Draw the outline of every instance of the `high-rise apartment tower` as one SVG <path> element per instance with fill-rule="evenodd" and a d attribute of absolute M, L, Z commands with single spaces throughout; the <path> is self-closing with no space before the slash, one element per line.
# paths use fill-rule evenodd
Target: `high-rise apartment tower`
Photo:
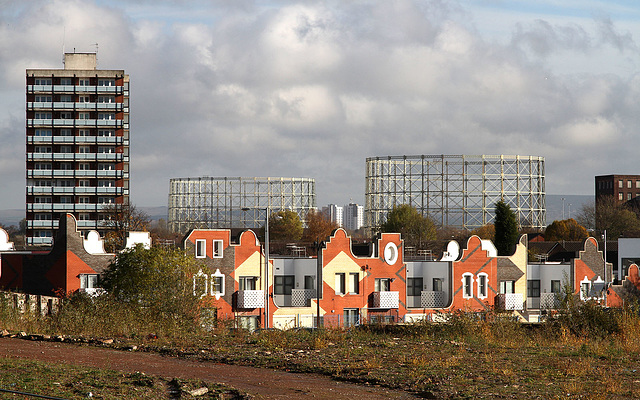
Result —
<path fill-rule="evenodd" d="M 66 53 L 64 57 L 64 69 L 26 69 L 26 245 L 48 245 L 52 243 L 52 231 L 57 228 L 59 215 L 72 212 L 78 220 L 78 228 L 83 231 L 96 230 L 104 234 L 109 227 L 107 211 L 117 204 L 127 204 L 129 197 L 129 76 L 122 70 L 97 70 L 96 53 Z"/>

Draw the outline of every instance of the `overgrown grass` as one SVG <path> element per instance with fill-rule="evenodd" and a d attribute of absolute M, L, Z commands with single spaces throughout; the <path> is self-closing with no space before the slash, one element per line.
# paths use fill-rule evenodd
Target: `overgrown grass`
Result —
<path fill-rule="evenodd" d="M 221 323 L 204 330 L 195 320 L 159 319 L 144 309 L 115 303 L 107 297 L 96 299 L 72 297 L 55 317 L 37 317 L 28 313 L 20 315 L 0 303 L 0 328 L 37 333 L 61 334 L 116 339 L 116 345 L 136 344 L 143 350 L 168 352 L 185 357 L 221 362 L 325 374 L 338 379 L 375 384 L 416 392 L 427 398 L 550 398 L 619 399 L 640 398 L 636 375 L 640 368 L 640 320 L 637 305 L 630 305 L 618 310 L 605 309 L 594 303 L 573 303 L 549 317 L 545 323 L 536 325 L 521 324 L 512 316 L 491 311 L 483 314 L 459 312 L 451 314 L 446 323 L 420 323 L 404 325 L 369 325 L 348 329 L 292 330 L 262 330 L 252 333 Z"/>

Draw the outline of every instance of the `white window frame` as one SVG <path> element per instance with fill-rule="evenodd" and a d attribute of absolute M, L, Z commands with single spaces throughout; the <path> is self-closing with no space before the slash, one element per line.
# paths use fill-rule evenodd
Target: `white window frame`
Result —
<path fill-rule="evenodd" d="M 461 278 L 462 286 L 462 291 L 463 297 L 464 299 L 468 299 L 473 298 L 473 291 L 474 275 L 471 273 L 467 272 L 462 274 L 462 280 Z"/>
<path fill-rule="evenodd" d="M 196 239 L 195 244 L 195 257 L 198 258 L 206 258 L 206 240 L 202 239 Z"/>
<path fill-rule="evenodd" d="M 210 292 L 212 296 L 215 296 L 216 300 L 225 295 L 225 276 L 221 273 L 219 269 L 216 269 L 215 273 L 211 275 L 211 283 L 210 288 L 211 292 Z M 216 286 L 220 286 L 220 290 L 216 291 Z M 220 285 L 216 285 L 216 281 L 218 281 Z"/>
<path fill-rule="evenodd" d="M 585 275 L 583 280 L 581 281 L 580 282 L 580 299 L 584 301 L 590 299 L 591 285 L 591 279 L 590 281 L 586 275 Z"/>
<path fill-rule="evenodd" d="M 488 291 L 489 279 L 488 274 L 484 273 L 479 273 L 477 279 L 477 297 L 480 299 L 486 299 L 488 296 Z"/>
<path fill-rule="evenodd" d="M 212 245 L 212 249 L 213 253 L 212 254 L 212 258 L 223 258 L 224 243 L 223 240 L 213 240 Z"/>
<path fill-rule="evenodd" d="M 351 272 L 350 274 L 349 272 L 348 283 L 348 293 L 351 294 L 359 294 L 359 286 L 360 277 L 358 272 Z"/>
<path fill-rule="evenodd" d="M 344 273 L 336 273 L 335 276 L 335 294 L 338 295 L 344 295 L 346 292 L 346 274 Z"/>

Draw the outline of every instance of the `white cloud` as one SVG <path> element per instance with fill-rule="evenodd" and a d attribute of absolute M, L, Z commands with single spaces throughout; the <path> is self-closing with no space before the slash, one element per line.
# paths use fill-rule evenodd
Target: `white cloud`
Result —
<path fill-rule="evenodd" d="M 364 161 L 369 156 L 413 154 L 514 154 L 546 156 L 548 193 L 592 193 L 594 175 L 623 171 L 636 172 L 632 152 L 640 143 L 635 131 L 640 122 L 636 110 L 640 97 L 640 80 L 638 76 L 637 21 L 606 14 L 544 14 L 544 10 L 512 12 L 482 3 L 405 0 L 397 1 L 320 2 L 302 1 L 244 2 L 126 1 L 37 0 L 11 3 L 0 9 L 0 132 L 2 140 L 0 178 L 4 188 L 1 208 L 20 208 L 24 200 L 24 73 L 26 68 L 60 67 L 63 35 L 67 51 L 92 51 L 99 43 L 99 67 L 124 69 L 131 75 L 131 150 L 133 202 L 142 205 L 165 205 L 169 178 L 191 176 L 300 176 L 317 178 L 318 203 L 364 201 Z M 603 158 L 619 149 L 625 156 Z M 566 9 L 577 10 L 578 2 Z"/>

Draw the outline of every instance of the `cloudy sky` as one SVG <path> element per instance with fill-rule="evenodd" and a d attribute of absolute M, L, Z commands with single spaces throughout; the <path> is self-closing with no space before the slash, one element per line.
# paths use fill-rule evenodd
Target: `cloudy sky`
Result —
<path fill-rule="evenodd" d="M 640 6 L 636 1 L 588 0 L 473 0 L 461 1 L 433 0 L 337 0 L 333 1 L 185 0 L 0 0 L 0 209 L 24 208 L 24 148 L 25 68 L 62 68 L 62 51 L 95 52 L 97 42 L 99 69 L 124 69 L 131 78 L 131 159 L 132 201 L 139 206 L 167 205 L 169 178 L 206 176 L 315 177 L 318 204 L 364 202 L 365 157 L 389 155 L 440 154 L 513 154 L 542 156 L 546 158 L 547 194 L 593 194 L 594 175 L 617 173 L 640 173 L 636 152 L 640 147 L 640 74 Z"/>

